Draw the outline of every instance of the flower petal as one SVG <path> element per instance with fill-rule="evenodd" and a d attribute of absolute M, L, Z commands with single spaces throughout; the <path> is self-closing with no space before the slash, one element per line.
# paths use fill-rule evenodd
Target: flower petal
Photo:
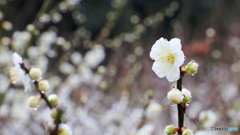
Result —
<path fill-rule="evenodd" d="M 178 68 L 172 67 L 169 71 L 167 75 L 166 74 L 166 78 L 167 78 L 169 82 L 173 82 L 178 80 L 180 77 L 180 69 Z"/>
<path fill-rule="evenodd" d="M 181 40 L 177 38 L 174 38 L 169 41 L 172 47 L 172 49 L 182 50 L 181 49 L 182 45 L 181 44 Z"/>
<path fill-rule="evenodd" d="M 19 54 L 15 52 L 14 54 L 13 52 L 13 62 L 15 66 L 20 67 L 19 63 L 23 63 L 22 58 Z"/>
<path fill-rule="evenodd" d="M 155 61 L 153 64 L 152 69 L 156 74 L 158 77 L 162 78 L 166 76 L 166 71 L 162 66 L 158 64 L 159 63 Z"/>
<path fill-rule="evenodd" d="M 174 66 L 179 67 L 184 63 L 185 58 L 183 57 L 185 57 L 183 52 L 181 51 L 176 52 L 174 54 L 176 59 L 174 63 Z"/>
<path fill-rule="evenodd" d="M 158 54 L 156 50 L 157 48 L 156 49 L 152 49 L 150 53 L 150 58 L 156 60 L 158 59 Z"/>

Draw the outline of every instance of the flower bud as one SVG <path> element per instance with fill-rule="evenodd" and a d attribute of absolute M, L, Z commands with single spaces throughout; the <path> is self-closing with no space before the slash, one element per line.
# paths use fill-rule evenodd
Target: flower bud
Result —
<path fill-rule="evenodd" d="M 29 107 L 34 108 L 35 108 L 40 104 L 41 98 L 38 96 L 30 96 L 28 99 L 28 103 Z"/>
<path fill-rule="evenodd" d="M 37 68 L 31 68 L 29 74 L 29 75 L 32 79 L 37 80 L 40 76 L 41 78 L 42 73 L 41 69 Z"/>
<path fill-rule="evenodd" d="M 48 100 L 54 108 L 55 107 L 58 105 L 58 96 L 56 94 L 52 94 L 48 96 Z"/>
<path fill-rule="evenodd" d="M 162 106 L 154 101 L 151 101 L 146 109 L 145 114 L 146 117 L 150 119 L 152 118 L 156 118 L 160 113 L 162 109 Z"/>
<path fill-rule="evenodd" d="M 58 110 L 56 108 L 52 108 L 54 109 L 51 109 L 51 117 L 54 119 L 56 119 L 58 114 Z"/>
<path fill-rule="evenodd" d="M 192 130 L 188 129 L 185 129 L 182 134 L 183 135 L 194 135 Z"/>
<path fill-rule="evenodd" d="M 173 88 L 172 90 L 168 92 L 167 97 L 171 103 L 176 104 L 178 104 L 182 102 L 184 97 L 182 93 L 181 94 L 181 90 L 180 92 L 177 88 Z"/>
<path fill-rule="evenodd" d="M 190 91 L 184 88 L 182 90 L 182 95 L 183 93 L 184 97 L 182 102 L 185 103 L 189 102 L 191 98 L 192 98 L 191 93 Z"/>
<path fill-rule="evenodd" d="M 168 135 L 172 135 L 176 133 L 175 127 L 173 125 L 169 125 L 165 127 L 164 132 Z"/>
<path fill-rule="evenodd" d="M 197 72 L 199 64 L 192 60 L 192 61 L 187 64 L 188 65 L 184 67 L 183 70 L 183 72 L 184 70 L 187 75 L 193 74 L 191 75 L 193 75 Z"/>
<path fill-rule="evenodd" d="M 38 84 L 38 89 L 41 91 L 48 91 L 50 87 L 49 82 L 46 80 L 41 80 Z"/>

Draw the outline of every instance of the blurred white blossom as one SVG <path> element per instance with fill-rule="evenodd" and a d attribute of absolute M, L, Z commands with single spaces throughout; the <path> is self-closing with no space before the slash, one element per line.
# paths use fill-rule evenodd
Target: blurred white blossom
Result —
<path fill-rule="evenodd" d="M 1 79 L 0 84 L 0 94 L 5 93 L 3 92 L 7 91 L 8 88 L 10 84 L 10 82 L 8 78 L 9 77 L 4 76 L 6 75 L 0 74 L 0 81 Z"/>
<path fill-rule="evenodd" d="M 31 37 L 31 34 L 29 32 L 25 31 L 21 32 L 20 31 L 16 31 L 13 33 L 12 42 L 12 46 L 15 50 L 16 51 L 22 51 L 22 48 L 23 50 L 28 41 L 30 41 Z"/>
<path fill-rule="evenodd" d="M 147 124 L 145 125 L 137 131 L 136 135 L 152 135 L 155 127 L 153 124 Z"/>
<path fill-rule="evenodd" d="M 51 46 L 56 40 L 57 36 L 55 32 L 53 31 L 46 31 L 48 32 L 43 32 L 40 37 L 38 42 L 38 46 L 40 51 L 40 53 L 47 53 L 48 50 L 50 50 Z"/>
<path fill-rule="evenodd" d="M 85 56 L 84 59 L 87 65 L 91 68 L 96 68 L 96 66 L 97 66 L 103 61 L 105 57 L 105 53 L 104 48 L 102 45 L 98 44 L 94 46 L 92 50 L 88 51 Z"/>
<path fill-rule="evenodd" d="M 81 60 L 82 60 L 82 56 L 80 52 L 73 52 L 70 58 L 74 65 L 76 65 L 80 64 Z"/>
<path fill-rule="evenodd" d="M 160 113 L 162 109 L 162 106 L 155 101 L 153 101 L 149 103 L 148 107 L 147 107 L 145 112 L 145 116 L 150 119 L 157 118 L 155 117 L 159 116 Z"/>
<path fill-rule="evenodd" d="M 74 72 L 75 70 L 74 66 L 71 64 L 67 62 L 65 62 L 61 64 L 59 68 L 62 73 L 68 75 Z"/>
<path fill-rule="evenodd" d="M 199 115 L 199 119 L 202 123 L 204 128 L 206 128 L 206 129 L 211 127 L 214 126 L 217 121 L 217 115 L 211 110 L 204 110 L 206 111 L 202 111 Z"/>

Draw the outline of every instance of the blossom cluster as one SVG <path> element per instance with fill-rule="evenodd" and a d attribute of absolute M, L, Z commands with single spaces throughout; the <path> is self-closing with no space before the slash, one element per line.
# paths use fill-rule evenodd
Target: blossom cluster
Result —
<path fill-rule="evenodd" d="M 48 80 L 43 80 L 42 73 L 41 69 L 33 67 L 29 68 L 31 69 L 26 68 L 24 64 L 20 55 L 15 52 L 14 54 L 13 52 L 13 59 L 14 67 L 10 69 L 10 74 L 12 82 L 17 83 L 15 82 L 20 81 L 24 84 L 25 90 L 31 90 L 31 80 L 35 85 L 39 94 L 34 96 L 30 96 L 28 99 L 28 106 L 32 108 L 37 109 L 41 101 L 41 100 L 45 100 L 48 106 L 51 110 L 51 116 L 54 120 L 57 125 L 55 129 L 52 130 L 56 130 L 57 134 L 62 135 L 72 135 L 72 132 L 67 124 L 62 123 L 61 121 L 63 113 L 57 108 L 58 104 L 58 97 L 56 94 L 52 94 L 48 96 L 48 99 L 44 93 L 48 91 L 49 91 L 50 87 Z M 55 131 L 51 131 L 49 132 L 53 132 Z"/>
<path fill-rule="evenodd" d="M 184 117 L 184 113 L 186 109 L 187 105 L 186 104 L 190 102 L 190 100 L 192 97 L 191 92 L 185 88 L 182 89 L 182 79 L 184 75 L 184 74 L 189 75 L 193 75 L 197 72 L 198 66 L 198 64 L 194 61 L 189 62 L 186 66 L 181 67 L 184 62 L 185 58 L 183 51 L 181 49 L 182 47 L 180 39 L 175 38 L 168 41 L 163 38 L 161 38 L 155 42 L 151 49 L 150 56 L 153 60 L 155 60 L 153 64 L 152 69 L 157 75 L 157 76 L 161 78 L 166 77 L 169 82 L 179 81 L 177 83 L 177 88 L 174 87 L 174 88 L 167 93 L 167 97 L 169 100 L 171 104 L 178 104 L 179 121 L 179 125 L 183 125 L 183 119 L 179 117 Z M 181 133 L 183 135 L 193 135 L 193 133 L 190 129 L 186 129 L 182 127 L 176 127 L 176 128 L 172 125 L 165 127 L 165 133 L 168 135 L 172 135 L 176 133 L 177 132 Z"/>

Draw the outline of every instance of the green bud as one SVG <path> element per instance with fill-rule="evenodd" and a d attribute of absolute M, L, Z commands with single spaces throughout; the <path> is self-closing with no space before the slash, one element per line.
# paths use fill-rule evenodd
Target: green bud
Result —
<path fill-rule="evenodd" d="M 188 103 L 192 97 L 191 94 L 192 93 L 188 90 L 184 88 L 182 89 L 182 93 L 184 96 L 182 103 Z"/>
<path fill-rule="evenodd" d="M 167 127 L 166 125 L 164 132 L 168 135 L 172 135 L 176 133 L 175 127 L 172 125 L 168 125 Z"/>
<path fill-rule="evenodd" d="M 182 134 L 183 135 L 194 135 L 192 130 L 188 129 L 185 129 Z"/>
<path fill-rule="evenodd" d="M 58 96 L 56 94 L 52 94 L 48 96 L 48 100 L 54 108 L 55 107 L 58 105 Z"/>
<path fill-rule="evenodd" d="M 55 108 L 54 107 L 51 111 L 51 117 L 54 119 L 56 119 L 58 114 L 58 110 Z"/>
<path fill-rule="evenodd" d="M 184 67 L 183 70 L 183 72 L 184 70 L 187 75 L 191 75 L 192 74 L 193 75 L 197 72 L 199 64 L 192 60 L 192 61 L 187 64 L 188 65 Z"/>

